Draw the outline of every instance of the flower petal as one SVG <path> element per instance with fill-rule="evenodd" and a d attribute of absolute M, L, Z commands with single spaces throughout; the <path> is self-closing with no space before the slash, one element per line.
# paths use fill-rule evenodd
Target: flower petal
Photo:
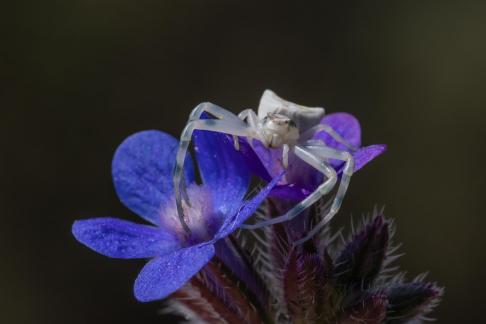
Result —
<path fill-rule="evenodd" d="M 159 131 L 152 130 L 136 133 L 127 138 L 117 149 L 112 164 L 112 174 L 116 191 L 120 199 L 127 207 L 140 216 L 154 224 L 159 224 L 160 209 L 169 199 L 173 199 L 173 185 L 172 176 L 175 163 L 175 157 L 178 146 L 178 141 L 170 135 Z M 194 182 L 194 171 L 191 159 L 188 155 L 185 165 L 185 176 L 188 183 Z"/>
<path fill-rule="evenodd" d="M 268 167 L 262 163 L 262 161 L 256 153 L 256 147 L 263 147 L 260 141 L 254 140 L 253 143 L 253 149 L 250 145 L 246 139 L 240 137 L 239 140 L 240 147 L 240 151 L 244 158 L 246 164 L 252 173 L 258 176 L 265 181 L 270 182 L 272 178 L 270 174 L 268 173 L 267 169 Z"/>
<path fill-rule="evenodd" d="M 353 115 L 343 112 L 338 113 L 334 113 L 327 115 L 321 120 L 321 124 L 325 124 L 329 126 L 342 137 L 350 144 L 356 148 L 361 146 L 361 130 L 359 122 Z M 314 139 L 320 139 L 324 141 L 327 146 L 338 149 L 343 150 L 347 150 L 346 146 L 342 145 L 332 138 L 329 134 L 324 131 L 321 131 L 314 135 Z"/>
<path fill-rule="evenodd" d="M 273 188 L 268 197 L 285 200 L 290 200 L 299 201 L 307 197 L 313 191 L 295 184 L 289 184 L 285 185 L 279 185 Z M 316 176 L 319 175 L 315 172 Z"/>
<path fill-rule="evenodd" d="M 166 255 L 157 257 L 149 262 L 141 271 L 135 282 L 134 289 L 135 296 L 139 301 L 146 302 L 164 298 L 180 288 L 203 267 L 205 266 L 215 253 L 214 246 L 208 243 L 181 249 Z"/>
<path fill-rule="evenodd" d="M 386 145 L 382 144 L 375 144 L 377 145 L 372 145 L 364 147 L 358 150 L 357 152 L 353 153 L 353 156 L 355 160 L 355 163 L 354 172 L 356 172 L 372 160 L 381 154 L 386 151 Z"/>
<path fill-rule="evenodd" d="M 252 148 L 255 154 L 260 160 L 261 164 L 265 167 L 267 172 L 271 176 L 267 177 L 264 177 L 257 173 L 263 179 L 269 181 L 274 177 L 278 176 L 284 170 L 282 162 L 282 148 L 266 148 L 263 143 L 258 140 L 254 140 Z"/>
<path fill-rule="evenodd" d="M 129 259 L 132 258 L 143 258 L 152 257 L 169 252 L 179 247 L 179 243 L 176 237 L 170 233 L 166 232 L 161 229 L 146 225 L 142 225 L 119 219 L 113 218 L 93 218 L 85 220 L 78 220 L 73 223 L 72 232 L 77 240 L 88 247 L 99 253 L 109 257 Z"/>
<path fill-rule="evenodd" d="M 354 169 L 354 173 L 355 173 L 375 158 L 381 154 L 386 151 L 387 146 L 383 144 L 376 144 L 364 147 L 363 147 L 353 153 L 354 160 L 355 164 Z M 331 165 L 336 169 L 338 174 L 341 174 L 344 165 L 344 161 L 335 160 L 331 160 Z"/>
<path fill-rule="evenodd" d="M 232 137 L 225 134 L 209 131 L 194 131 L 194 145 L 199 168 L 204 185 L 210 187 L 214 198 L 215 208 L 225 214 L 234 212 L 234 207 L 239 205 L 247 191 L 250 181 L 251 176 L 250 171 L 241 152 L 235 149 Z"/>
<path fill-rule="evenodd" d="M 270 192 L 281 179 L 284 173 L 281 173 L 279 176 L 274 178 L 271 182 L 249 201 L 245 202 L 234 216 L 227 218 L 216 235 L 215 236 L 215 240 L 220 239 L 225 237 L 229 235 L 243 224 L 249 217 L 253 215 L 262 202 L 268 195 Z"/>

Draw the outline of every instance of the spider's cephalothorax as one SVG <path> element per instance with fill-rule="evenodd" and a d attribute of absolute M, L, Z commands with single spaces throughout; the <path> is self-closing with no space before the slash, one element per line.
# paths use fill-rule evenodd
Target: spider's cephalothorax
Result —
<path fill-rule="evenodd" d="M 295 145 L 298 141 L 299 137 L 299 130 L 295 122 L 286 116 L 281 114 L 273 113 L 269 113 L 260 121 L 261 127 L 261 134 L 262 138 L 260 138 L 263 144 L 267 147 L 275 148 L 280 147 L 285 144 L 291 145 Z"/>
<path fill-rule="evenodd" d="M 288 156 L 290 152 L 303 161 L 315 168 L 324 175 L 324 182 L 317 187 L 313 192 L 283 215 L 252 225 L 243 225 L 242 228 L 252 229 L 291 220 L 332 190 L 338 181 L 336 172 L 328 162 L 331 159 L 345 161 L 341 179 L 336 195 L 328 212 L 322 220 L 303 238 L 294 243 L 300 244 L 313 236 L 336 214 L 340 207 L 354 169 L 354 159 L 348 151 L 334 149 L 326 146 L 324 142 L 311 139 L 316 132 L 325 131 L 336 141 L 352 150 L 355 149 L 330 127 L 320 122 L 325 112 L 323 108 L 317 107 L 306 107 L 284 100 L 271 91 L 266 89 L 261 99 L 258 109 L 258 115 L 251 109 L 244 110 L 237 116 L 225 109 L 210 103 L 202 103 L 195 108 L 190 115 L 189 120 L 181 135 L 180 145 L 176 158 L 176 166 L 174 172 L 174 183 L 177 209 L 180 220 L 185 230 L 191 232 L 184 219 L 184 213 L 182 207 L 182 198 L 190 205 L 182 177 L 185 158 L 194 130 L 202 130 L 218 132 L 235 136 L 235 148 L 239 150 L 238 137 L 246 137 L 251 145 L 254 139 L 258 140 L 267 147 L 274 148 L 282 148 L 282 163 L 285 169 L 288 165 Z M 204 112 L 212 115 L 217 119 L 199 119 Z"/>

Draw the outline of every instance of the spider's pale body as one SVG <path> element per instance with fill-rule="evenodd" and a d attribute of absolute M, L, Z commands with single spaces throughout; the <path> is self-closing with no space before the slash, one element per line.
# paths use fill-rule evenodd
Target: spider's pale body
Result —
<path fill-rule="evenodd" d="M 329 158 L 345 161 L 342 178 L 333 202 L 326 216 L 303 238 L 294 243 L 298 244 L 304 242 L 317 233 L 338 211 L 348 186 L 354 167 L 354 161 L 352 155 L 347 151 L 338 150 L 328 147 L 321 141 L 312 140 L 312 136 L 317 132 L 322 131 L 326 132 L 337 141 L 352 150 L 354 149 L 338 134 L 330 127 L 320 122 L 325 113 L 324 109 L 319 107 L 306 107 L 284 100 L 271 91 L 266 89 L 261 99 L 258 109 L 258 115 L 251 109 L 243 110 L 238 116 L 220 107 L 210 103 L 199 104 L 192 112 L 182 134 L 174 173 L 174 181 L 177 207 L 180 220 L 186 230 L 191 231 L 185 222 L 182 206 L 182 199 L 190 203 L 184 186 L 181 186 L 183 162 L 194 130 L 202 130 L 213 131 L 232 135 L 235 140 L 235 149 L 239 149 L 238 137 L 246 137 L 251 145 L 254 139 L 259 140 L 265 147 L 276 148 L 282 147 L 282 163 L 284 167 L 288 167 L 288 156 L 291 151 L 299 158 L 324 174 L 325 180 L 316 190 L 292 208 L 284 215 L 252 225 L 243 225 L 242 228 L 252 229 L 287 221 L 295 217 L 322 197 L 330 192 L 337 182 L 336 172 L 328 163 Z M 212 115 L 217 119 L 199 119 L 204 112 Z"/>
<path fill-rule="evenodd" d="M 325 113 L 324 108 L 318 107 L 307 107 L 287 101 L 279 97 L 272 91 L 266 90 L 261 98 L 257 117 L 252 110 L 245 110 L 238 115 L 243 119 L 250 118 L 254 119 L 249 124 L 254 124 L 253 129 L 255 138 L 261 141 L 267 147 L 277 148 L 286 145 L 292 146 L 297 144 L 300 136 L 301 132 L 318 125 Z M 257 122 L 253 122 L 256 118 Z"/>
<path fill-rule="evenodd" d="M 259 121 L 259 126 L 258 138 L 266 147 L 277 148 L 286 145 L 295 145 L 298 141 L 300 136 L 298 127 L 294 121 L 285 115 L 274 113 L 268 113 L 268 115 Z"/>
<path fill-rule="evenodd" d="M 285 100 L 279 97 L 273 92 L 269 90 L 266 90 L 262 96 L 258 109 L 258 117 L 262 120 L 269 114 L 280 114 L 285 116 L 294 121 L 297 127 L 302 130 L 305 130 L 319 124 L 325 113 L 324 108 L 318 107 L 308 107 L 296 104 Z"/>

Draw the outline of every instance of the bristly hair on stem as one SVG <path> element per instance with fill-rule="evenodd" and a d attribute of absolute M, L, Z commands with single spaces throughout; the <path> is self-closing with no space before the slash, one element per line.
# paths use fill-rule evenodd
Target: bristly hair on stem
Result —
<path fill-rule="evenodd" d="M 239 230 L 232 235 L 231 240 L 239 259 L 244 262 L 260 286 L 258 296 L 235 275 L 234 264 L 227 264 L 217 258 L 211 262 L 189 283 L 171 296 L 166 310 L 183 316 L 190 323 L 337 323 L 341 324 L 416 323 L 431 320 L 427 316 L 439 302 L 444 290 L 434 283 L 425 282 L 425 275 L 420 275 L 410 281 L 405 281 L 405 273 L 398 272 L 398 267 L 393 265 L 400 255 L 396 254 L 398 247 L 391 242 L 395 229 L 393 222 L 384 216 L 384 211 L 375 208 L 372 214 L 363 218 L 357 227 L 352 226 L 349 237 L 340 241 L 335 238 L 342 237 L 341 230 L 333 232 L 328 228 L 304 246 L 292 248 L 290 235 L 285 225 L 280 224 L 255 231 Z M 259 220 L 271 218 L 279 211 L 269 199 L 255 214 Z M 326 207 L 319 206 L 307 217 L 318 217 L 325 212 Z"/>

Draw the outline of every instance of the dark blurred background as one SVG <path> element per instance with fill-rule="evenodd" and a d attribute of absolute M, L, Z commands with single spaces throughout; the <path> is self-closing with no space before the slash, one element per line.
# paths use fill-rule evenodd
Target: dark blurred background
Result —
<path fill-rule="evenodd" d="M 397 220 L 396 242 L 403 242 L 401 265 L 412 276 L 430 270 L 428 278 L 446 287 L 445 299 L 433 315 L 441 323 L 480 323 L 483 319 L 485 264 L 484 171 L 486 128 L 486 2 L 450 1 L 339 1 L 239 4 L 230 5 L 223 1 L 148 1 L 74 0 L 15 2 L 2 12 L 0 51 L 0 233 L 2 260 L 0 270 L 0 323 L 164 323 L 172 320 L 157 314 L 162 303 L 140 304 L 132 296 L 133 281 L 144 262 L 140 260 L 111 260 L 78 245 L 69 232 L 73 219 L 97 216 L 114 216 L 134 220 L 138 218 L 120 204 L 111 183 L 110 166 L 113 151 L 126 136 L 143 129 L 160 129 L 178 136 L 192 107 L 206 99 L 237 112 L 248 107 L 256 108 L 261 92 L 268 87 L 284 97 L 308 105 L 324 105 L 329 112 L 348 111 L 357 116 L 362 123 L 364 144 L 387 143 L 389 150 L 354 177 L 338 221 L 346 224 L 350 217 L 371 211 L 375 204 L 386 206 L 386 214 Z"/>

